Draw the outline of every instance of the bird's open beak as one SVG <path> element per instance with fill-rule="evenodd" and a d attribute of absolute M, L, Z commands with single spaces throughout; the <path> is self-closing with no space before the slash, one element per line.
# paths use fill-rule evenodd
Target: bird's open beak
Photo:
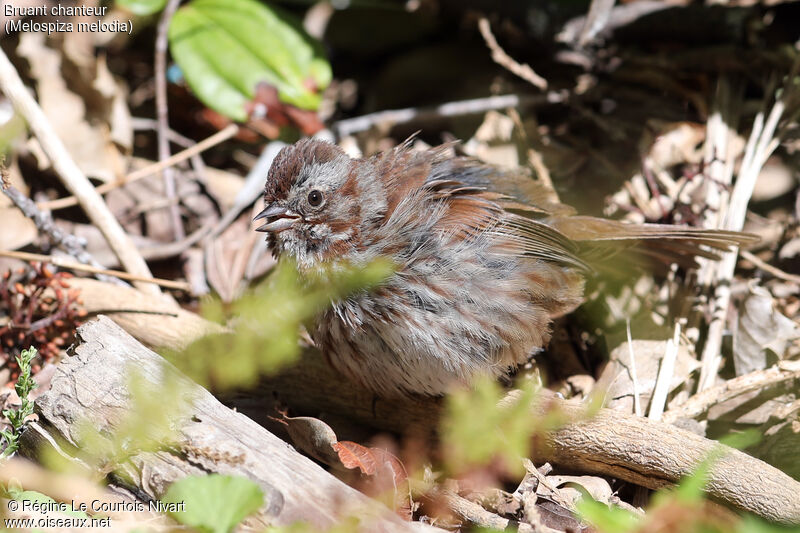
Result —
<path fill-rule="evenodd" d="M 255 229 L 256 231 L 263 232 L 279 232 L 289 228 L 301 217 L 298 214 L 282 206 L 272 205 L 267 207 L 256 216 L 253 220 L 267 219 L 267 222 Z"/>

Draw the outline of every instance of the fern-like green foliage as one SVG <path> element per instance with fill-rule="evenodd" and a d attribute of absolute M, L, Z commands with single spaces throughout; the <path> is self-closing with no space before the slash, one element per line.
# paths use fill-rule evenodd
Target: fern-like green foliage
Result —
<path fill-rule="evenodd" d="M 230 333 L 205 337 L 193 343 L 181 353 L 173 352 L 164 354 L 168 359 L 200 384 L 219 390 L 254 385 L 260 375 L 271 373 L 296 360 L 300 352 L 299 339 L 300 327 L 333 302 L 358 292 L 368 290 L 385 279 L 393 270 L 393 265 L 386 261 L 377 261 L 363 267 L 337 267 L 306 272 L 301 277 L 294 264 L 288 261 L 281 261 L 271 276 L 262 284 L 241 297 L 228 308 L 218 300 L 208 302 L 203 306 L 202 314 L 211 320 L 225 323 L 230 315 Z"/>
<path fill-rule="evenodd" d="M 495 380 L 486 378 L 477 381 L 473 388 L 454 391 L 447 399 L 445 415 L 442 424 L 442 439 L 444 466 L 449 473 L 458 477 L 472 469 L 494 464 L 507 474 L 514 475 L 523 474 L 524 468 L 521 459 L 530 455 L 533 438 L 566 422 L 562 413 L 552 409 L 542 416 L 533 416 L 536 402 L 541 401 L 537 387 L 532 380 L 523 380 L 513 394 L 508 395 Z"/>
<path fill-rule="evenodd" d="M 12 428 L 0 430 L 0 436 L 6 445 L 0 456 L 4 458 L 13 455 L 19 447 L 19 437 L 27 417 L 33 414 L 34 402 L 29 399 L 29 395 L 37 386 L 31 375 L 31 362 L 38 352 L 33 346 L 20 354 L 16 359 L 20 372 L 14 389 L 21 401 L 20 407 L 15 409 L 5 409 L 2 413 L 10 422 Z"/>

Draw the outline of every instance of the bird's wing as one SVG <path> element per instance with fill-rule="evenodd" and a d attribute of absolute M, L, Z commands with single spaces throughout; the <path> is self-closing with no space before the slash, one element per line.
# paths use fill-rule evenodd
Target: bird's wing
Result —
<path fill-rule="evenodd" d="M 590 268 L 577 255 L 577 246 L 556 229 L 541 221 L 508 212 L 502 206 L 503 196 L 471 186 L 467 186 L 453 179 L 429 181 L 426 185 L 431 199 L 445 206 L 445 213 L 440 220 L 441 228 L 458 239 L 466 239 L 481 235 L 491 235 L 494 240 L 494 248 L 496 252 L 523 257 L 528 257 L 582 269 Z"/>

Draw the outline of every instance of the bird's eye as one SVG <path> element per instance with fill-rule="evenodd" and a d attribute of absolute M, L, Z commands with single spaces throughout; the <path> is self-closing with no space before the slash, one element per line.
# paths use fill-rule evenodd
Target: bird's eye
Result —
<path fill-rule="evenodd" d="M 323 200 L 323 193 L 317 190 L 313 190 L 309 192 L 307 199 L 309 204 L 313 207 L 317 207 L 321 205 Z"/>

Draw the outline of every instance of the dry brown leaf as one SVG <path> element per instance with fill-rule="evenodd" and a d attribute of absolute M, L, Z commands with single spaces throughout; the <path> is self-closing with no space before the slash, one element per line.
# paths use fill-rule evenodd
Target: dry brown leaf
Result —
<path fill-rule="evenodd" d="M 256 241 L 261 238 L 261 234 L 251 230 L 251 218 L 249 212 L 247 212 L 230 225 L 226 230 L 206 246 L 206 273 L 208 282 L 219 295 L 222 300 L 228 302 L 236 298 L 243 288 L 243 281 L 245 272 Z"/>
<path fill-rule="evenodd" d="M 28 60 L 31 76 L 37 80 L 37 99 L 49 121 L 80 169 L 88 176 L 110 182 L 122 168 L 119 151 L 111 140 L 108 124 L 97 122 L 90 123 L 87 119 L 87 106 L 82 97 L 72 91 L 61 74 L 62 58 L 60 52 L 45 45 L 46 34 L 38 32 L 21 33 L 17 53 Z M 40 166 L 45 162 L 40 159 Z"/>
<path fill-rule="evenodd" d="M 245 184 L 245 180 L 243 177 L 233 173 L 207 166 L 205 169 L 205 185 L 208 191 L 220 205 L 223 211 L 230 209 L 235 203 L 236 196 Z"/>
<path fill-rule="evenodd" d="M 737 375 L 743 375 L 756 370 L 767 368 L 770 364 L 768 352 L 772 352 L 777 359 L 783 359 L 785 351 L 789 342 L 800 337 L 800 327 L 793 321 L 775 309 L 773 296 L 763 287 L 753 286 L 741 306 L 736 331 L 734 336 L 733 351 L 734 365 Z"/>
<path fill-rule="evenodd" d="M 648 122 L 648 127 L 656 131 L 655 138 L 650 147 L 648 156 L 658 168 L 666 169 L 678 164 L 687 163 L 699 164 L 703 157 L 701 145 L 705 139 L 705 125 L 689 122 L 683 122 L 662 124 L 652 120 Z"/>
<path fill-rule="evenodd" d="M 618 410 L 634 413 L 632 369 L 630 362 L 630 352 L 627 341 L 613 350 L 608 363 L 598 379 L 596 388 L 605 392 L 606 406 Z M 660 361 L 666 350 L 667 340 L 634 340 L 632 345 L 635 362 L 638 390 L 643 410 L 648 406 L 658 373 Z M 671 392 L 687 381 L 688 377 L 698 366 L 697 360 L 691 356 L 685 346 L 680 345 L 674 373 L 670 385 Z"/>
<path fill-rule="evenodd" d="M 378 460 L 374 453 L 370 449 L 351 441 L 342 441 L 333 443 L 333 448 L 337 453 L 342 465 L 349 469 L 359 469 L 363 474 L 370 475 L 374 475 L 377 471 Z"/>
<path fill-rule="evenodd" d="M 766 163 L 759 174 L 753 190 L 752 201 L 760 202 L 771 200 L 788 193 L 797 187 L 797 181 L 795 177 L 795 171 L 787 166 L 780 157 L 773 156 Z"/>
<path fill-rule="evenodd" d="M 563 492 L 566 485 L 577 485 L 581 487 L 595 500 L 610 505 L 614 492 L 606 479 L 595 476 L 570 476 L 554 475 L 547 478 L 548 482 L 555 487 L 559 488 Z"/>
<path fill-rule="evenodd" d="M 321 420 L 311 417 L 290 417 L 281 412 L 282 417 L 273 419 L 285 425 L 290 437 L 297 448 L 317 460 L 335 469 L 359 470 L 365 477 L 350 479 L 350 484 L 368 495 L 386 500 L 387 504 L 391 505 L 399 515 L 410 521 L 412 514 L 411 510 L 412 502 L 410 495 L 406 469 L 396 456 L 385 449 L 376 447 L 367 447 L 351 441 L 337 441 L 337 436 L 331 427 Z"/>
<path fill-rule="evenodd" d="M 382 448 L 372 447 L 368 448 L 351 441 L 339 441 L 332 446 L 337 453 L 342 464 L 349 469 L 358 469 L 369 478 L 356 483 L 356 487 L 363 492 L 373 497 L 386 499 L 391 495 L 391 500 L 385 502 L 391 505 L 400 516 L 407 520 L 412 520 L 412 502 L 409 490 L 407 472 L 401 461 L 393 454 Z"/>
<path fill-rule="evenodd" d="M 15 250 L 31 243 L 38 236 L 38 231 L 33 221 L 25 216 L 17 207 L 2 207 L 0 210 L 0 243 L 0 249 L 7 250 Z"/>

